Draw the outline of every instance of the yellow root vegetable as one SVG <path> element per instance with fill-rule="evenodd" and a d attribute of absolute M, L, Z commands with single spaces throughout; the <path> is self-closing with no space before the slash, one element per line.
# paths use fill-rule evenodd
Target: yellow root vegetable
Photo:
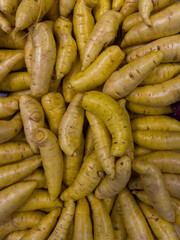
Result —
<path fill-rule="evenodd" d="M 96 115 L 102 120 L 103 120 L 106 125 L 112 136 L 112 144 L 110 152 L 112 156 L 123 156 L 126 152 L 128 146 L 129 132 L 128 127 L 129 129 L 129 125 L 127 117 L 124 112 L 123 108 L 111 97 L 103 93 L 96 91 L 92 91 L 85 93 L 85 94 L 82 101 L 82 105 L 84 109 Z"/>
<path fill-rule="evenodd" d="M 92 152 L 89 156 L 86 157 L 76 177 L 76 178 L 70 187 L 67 188 L 61 195 L 61 199 L 64 201 L 71 200 L 69 199 L 78 200 L 86 196 L 92 192 L 96 187 L 99 183 L 104 174 L 103 175 L 103 170 L 100 163 L 99 162 L 95 153 L 96 152 Z"/>
<path fill-rule="evenodd" d="M 25 90 L 13 92 L 10 92 L 8 96 L 9 97 L 13 97 L 13 98 L 18 100 L 19 102 L 19 100 L 22 95 L 28 95 L 34 98 L 40 102 L 40 99 L 37 95 L 37 98 L 36 96 L 32 96 L 32 94 L 30 90 L 31 89 L 27 89 Z"/>
<path fill-rule="evenodd" d="M 143 21 L 141 17 L 139 12 L 135 12 L 135 13 L 129 15 L 124 19 L 123 23 L 122 28 L 124 32 L 128 32 L 132 27 L 139 23 Z"/>
<path fill-rule="evenodd" d="M 102 201 L 98 199 L 91 193 L 92 194 L 88 195 L 88 199 L 90 203 L 93 214 L 94 232 L 94 240 L 103 240 L 105 239 L 110 240 L 114 240 L 115 238 L 114 230 L 112 224 L 111 219 L 105 208 L 105 207 Z"/>
<path fill-rule="evenodd" d="M 8 217 L 15 211 L 25 202 L 27 201 L 27 200 L 34 190 L 36 188 L 37 184 L 35 181 L 30 181 L 28 182 L 20 182 L 12 185 L 0 191 L 0 204 L 2 208 L 0 210 L 0 222 L 4 221 L 7 217 Z"/>
<path fill-rule="evenodd" d="M 12 139 L 11 140 L 11 141 L 16 142 L 27 142 L 26 139 L 23 127 L 20 132 Z"/>
<path fill-rule="evenodd" d="M 145 45 L 146 44 L 140 44 L 138 45 L 130 46 L 126 48 L 123 49 L 123 50 L 126 55 L 128 55 L 133 51 Z"/>
<path fill-rule="evenodd" d="M 93 240 L 92 225 L 90 215 L 90 208 L 88 203 L 86 199 L 87 198 L 83 198 L 83 199 L 78 200 L 75 212 L 75 222 L 74 229 L 73 240 L 85 239 L 89 240 Z"/>
<path fill-rule="evenodd" d="M 93 134 L 93 138 L 94 146 L 97 157 L 100 162 L 103 169 L 108 176 L 108 180 L 109 178 L 113 179 L 115 176 L 115 157 L 114 157 L 110 154 L 111 142 L 111 137 L 109 132 L 105 124 L 100 118 L 93 114 L 87 111 L 86 114 L 86 116 L 88 120 Z"/>
<path fill-rule="evenodd" d="M 112 176 L 108 176 L 106 175 L 102 180 L 98 186 L 95 191 L 95 196 L 100 199 L 102 199 L 112 197 L 116 195 L 125 188 L 130 178 L 131 172 L 131 160 L 129 157 L 125 156 L 123 156 L 123 157 L 118 160 L 117 160 L 116 164 L 115 173 L 115 177 L 113 178 L 110 177 Z"/>
<path fill-rule="evenodd" d="M 96 58 L 104 47 L 108 45 L 113 42 L 117 34 L 117 33 L 119 26 L 123 19 L 122 15 L 118 12 L 112 10 L 108 10 L 100 17 L 98 21 L 95 25 L 93 29 L 85 46 L 82 61 L 82 71 L 84 71 Z"/>
<path fill-rule="evenodd" d="M 46 181 L 44 171 L 40 168 L 39 168 L 35 170 L 32 174 L 25 178 L 24 177 L 22 181 L 36 181 L 37 183 L 36 189 L 37 188 L 44 188 L 48 187 L 46 185 Z"/>
<path fill-rule="evenodd" d="M 24 204 L 21 204 L 21 206 L 18 210 L 18 212 L 24 212 L 36 210 L 54 208 L 62 208 L 62 201 L 58 198 L 54 200 L 51 200 L 47 190 L 38 189 L 33 192 Z M 29 181 L 26 182 L 26 183 L 27 184 Z"/>
<path fill-rule="evenodd" d="M 92 152 L 94 149 L 94 142 L 92 129 L 89 127 L 91 126 L 89 126 L 86 132 L 85 145 L 85 156 L 87 156 L 92 153 Z"/>
<path fill-rule="evenodd" d="M 33 212 L 29 212 L 15 213 L 11 215 L 11 216 L 7 218 L 2 222 L 1 221 L 0 230 L 0 239 L 2 239 L 9 233 L 19 230 L 25 230 L 33 227 L 38 224 L 45 215 L 44 213 L 37 211 L 31 211 Z"/>
<path fill-rule="evenodd" d="M 154 69 L 142 83 L 139 84 L 142 85 L 148 85 L 160 83 L 168 80 L 175 77 L 176 75 L 180 73 L 180 64 L 178 63 L 164 63 L 166 64 L 161 64 Z"/>
<path fill-rule="evenodd" d="M 78 55 L 73 65 L 72 66 L 72 67 L 68 74 L 64 77 L 63 81 L 63 85 L 62 90 L 65 101 L 66 102 L 68 103 L 71 102 L 71 101 L 75 95 L 76 94 L 75 90 L 74 90 L 70 88 L 69 87 L 69 83 L 72 77 L 73 77 L 78 73 L 81 71 L 81 67 L 82 67 L 81 61 L 80 60 Z"/>
<path fill-rule="evenodd" d="M 0 48 L 17 49 L 24 49 L 25 44 L 26 40 L 25 33 L 26 35 L 26 32 L 20 31 L 16 33 L 10 32 L 12 33 L 6 34 L 4 31 L 0 29 Z"/>
<path fill-rule="evenodd" d="M 57 198 L 60 192 L 62 182 L 63 174 L 63 158 L 61 150 L 59 146 L 57 137 L 49 130 L 45 128 L 38 128 L 35 132 L 33 136 L 35 143 L 37 143 L 38 147 L 39 147 L 43 165 L 45 173 L 48 190 L 51 199 L 53 200 Z"/>
<path fill-rule="evenodd" d="M 81 138 L 81 142 L 80 147 L 76 150 L 72 156 L 69 156 L 64 154 L 63 159 L 64 164 L 63 177 L 63 183 L 67 186 L 71 186 L 74 181 L 78 173 L 81 166 L 84 154 L 84 138 L 82 134 Z"/>
<path fill-rule="evenodd" d="M 134 156 L 136 157 L 140 156 L 153 152 L 154 150 L 142 147 L 143 146 L 135 145 L 134 152 Z"/>
<path fill-rule="evenodd" d="M 180 225 L 180 200 L 179 200 L 175 198 L 170 198 L 172 199 L 172 203 L 175 210 L 175 223 L 179 225 Z"/>
<path fill-rule="evenodd" d="M 170 222 L 174 222 L 175 218 L 175 214 L 174 210 L 168 191 L 167 191 L 165 182 L 162 174 L 160 170 L 157 166 L 152 163 L 150 163 L 142 161 L 134 161 L 133 164 L 133 170 L 140 174 L 141 182 L 142 180 L 143 187 L 153 207 L 159 214 L 162 217 L 166 220 Z M 154 194 L 155 190 L 157 194 Z"/>
<path fill-rule="evenodd" d="M 145 105 L 152 107 L 164 107 L 174 103 L 180 101 L 180 73 L 177 77 L 161 83 L 147 86 L 138 87 L 127 96 L 126 99 L 135 103 Z"/>
<path fill-rule="evenodd" d="M 54 210 L 53 210 L 48 214 L 35 226 L 26 233 L 21 239 L 22 240 L 37 240 L 41 239 L 42 240 L 46 240 L 48 236 L 49 236 L 55 225 L 58 217 L 62 209 L 58 208 Z"/>
<path fill-rule="evenodd" d="M 129 53 L 127 57 L 127 61 L 129 62 L 139 57 L 143 56 L 148 53 L 152 51 L 160 51 L 163 53 L 163 57 L 162 62 L 179 62 L 180 60 L 180 36 L 179 34 L 171 36 L 162 38 L 161 38 L 157 40 L 153 41 L 138 48 Z"/>
<path fill-rule="evenodd" d="M 111 198 L 106 198 L 102 200 L 103 203 L 109 215 L 113 207 L 115 200 L 116 196 L 115 196 Z"/>
<path fill-rule="evenodd" d="M 77 43 L 78 48 L 80 56 L 81 61 L 82 59 L 82 57 L 84 53 L 84 48 L 87 41 L 91 33 L 95 23 L 94 18 L 91 12 L 92 10 L 92 8 L 88 5 L 86 0 L 77 0 L 77 1 L 74 8 L 73 17 L 73 24 L 74 32 Z"/>
<path fill-rule="evenodd" d="M 49 26 L 44 22 L 43 22 L 36 24 L 32 29 L 30 35 L 31 33 L 32 41 L 32 67 L 31 65 L 32 71 L 31 78 L 30 87 L 32 94 L 32 95 L 36 96 L 38 95 L 40 96 L 48 92 L 50 85 L 51 78 L 52 76 L 55 63 L 56 55 L 56 46 L 54 37 L 52 31 Z"/>
<path fill-rule="evenodd" d="M 103 92 L 111 96 L 116 99 L 125 97 L 126 96 L 130 93 L 147 77 L 150 72 L 152 72 L 155 67 L 160 64 L 161 61 L 163 56 L 161 52 L 157 51 L 158 52 L 152 52 L 129 63 L 124 66 L 118 71 L 113 72 L 109 79 L 105 82 L 103 89 Z"/>
<path fill-rule="evenodd" d="M 152 206 L 152 204 L 148 198 L 147 193 L 146 195 L 145 191 L 137 191 L 135 190 L 132 192 L 140 201 L 149 206 Z M 173 206 L 174 208 L 174 203 Z M 175 214 L 176 216 L 176 211 Z"/>
<path fill-rule="evenodd" d="M 112 5 L 112 10 L 119 11 L 123 5 L 124 1 L 125 0 L 113 0 Z"/>
<path fill-rule="evenodd" d="M 0 90 L 2 91 L 9 92 L 25 90 L 30 88 L 30 76 L 28 72 L 14 72 L 9 74 L 4 78 L 4 79 L 0 86 Z"/>
<path fill-rule="evenodd" d="M 75 209 L 75 203 L 72 201 L 68 201 L 64 203 L 64 208 L 63 206 L 62 212 L 57 223 L 55 228 L 52 233 L 48 239 L 49 240 L 57 240 L 61 239 L 62 240 L 66 240 L 66 237 L 68 233 L 68 230 L 69 228 L 74 215 Z"/>
<path fill-rule="evenodd" d="M 180 3 L 174 3 L 174 4 L 155 14 L 150 17 L 150 21 L 152 22 L 152 27 L 147 26 L 146 23 L 142 22 L 136 25 L 128 31 L 121 43 L 121 47 L 125 47 L 151 41 L 160 38 L 172 35 L 177 33 L 180 31 L 180 27 L 178 23 L 178 20 L 180 16 Z"/>
<path fill-rule="evenodd" d="M 27 70 L 30 75 L 32 74 L 32 51 L 33 47 L 32 42 L 32 38 L 30 34 L 29 34 L 26 41 L 24 49 L 24 52 L 25 62 Z"/>
<path fill-rule="evenodd" d="M 115 240 L 126 240 L 127 234 L 124 224 L 122 216 L 122 214 L 120 202 L 120 195 L 118 195 L 115 202 L 111 213 L 111 217 L 112 223 L 115 233 Z"/>
<path fill-rule="evenodd" d="M 21 240 L 24 235 L 30 231 L 28 230 L 18 230 L 20 231 L 16 230 L 18 231 L 14 231 L 10 233 L 9 233 L 5 239 L 8 240 Z"/>
<path fill-rule="evenodd" d="M 0 10 L 5 13 L 8 14 L 10 14 L 16 11 L 17 8 L 20 1 L 21 0 L 1 0 L 0 3 Z"/>
<path fill-rule="evenodd" d="M 72 25 L 71 21 L 67 18 L 59 17 L 55 23 L 54 28 L 57 40 L 57 52 L 56 67 L 55 65 L 56 71 L 56 76 L 57 80 L 56 85 L 56 89 L 58 89 L 60 83 L 62 78 L 69 72 L 72 66 L 76 59 L 77 55 L 77 46 L 75 41 L 73 37 L 72 36 Z"/>
<path fill-rule="evenodd" d="M 31 147 L 35 154 L 39 152 L 39 149 L 37 143 L 34 142 L 33 135 L 37 128 L 44 127 L 44 113 L 42 108 L 40 104 L 37 100 L 32 97 L 28 95 L 23 95 L 19 98 L 20 110 L 21 116 L 24 127 L 24 131 L 26 136 L 27 141 Z"/>
<path fill-rule="evenodd" d="M 98 21 L 102 14 L 111 9 L 111 0 L 98 0 L 98 2 L 94 8 L 93 11 L 96 22 Z"/>
<path fill-rule="evenodd" d="M 60 16 L 66 17 L 70 14 L 74 7 L 76 0 L 63 0 L 59 1 L 59 8 Z"/>
<path fill-rule="evenodd" d="M 110 47 L 103 51 L 92 64 L 90 64 L 84 72 L 81 72 L 77 73 L 74 77 L 73 76 L 69 82 L 69 88 L 71 88 L 78 92 L 84 92 L 86 91 L 95 89 L 97 87 L 102 85 L 118 67 L 124 58 L 125 55 L 123 51 L 117 46 L 110 46 Z"/>
<path fill-rule="evenodd" d="M 155 150 L 176 150 L 180 149 L 180 132 L 174 131 L 144 131 L 138 130 L 133 132 L 133 138 L 135 143 L 146 148 L 152 149 Z"/>
<path fill-rule="evenodd" d="M 10 22 L 4 17 L 2 13 L 0 13 L 0 27 L 5 33 L 9 34 L 12 30 Z"/>
<path fill-rule="evenodd" d="M 68 229 L 68 234 L 67 232 L 66 240 L 72 240 L 73 239 L 74 229 L 74 217 L 73 220 L 72 220 L 70 225 Z"/>
<path fill-rule="evenodd" d="M 49 20 L 55 21 L 60 17 L 59 8 L 59 0 L 54 0 L 51 7 L 47 13 L 46 16 Z"/>
<path fill-rule="evenodd" d="M 160 107 L 155 107 L 157 106 L 152 107 L 139 104 L 137 104 L 133 102 L 127 101 L 127 104 L 126 105 L 128 110 L 132 111 L 134 113 L 149 115 L 159 115 L 172 113 L 172 110 L 170 106 Z"/>
<path fill-rule="evenodd" d="M 41 98 L 41 103 L 45 112 L 51 131 L 56 135 L 58 135 L 58 130 L 60 122 L 64 113 L 66 109 L 65 102 L 63 96 L 58 92 L 50 92 L 46 94 Z"/>
<path fill-rule="evenodd" d="M 81 105 L 83 94 L 79 93 L 77 93 L 72 100 L 62 118 L 59 126 L 58 135 L 59 143 L 61 148 L 65 154 L 71 156 L 79 147 L 81 143 L 81 136 L 83 128 L 84 118 L 84 110 Z"/>
<path fill-rule="evenodd" d="M 18 53 L 24 54 L 24 50 L 19 50 L 21 49 L 16 50 L 8 49 L 0 49 L 0 62 L 1 62 L 10 58 Z M 23 57 L 22 59 L 21 59 L 17 62 L 12 69 L 12 71 L 15 71 L 20 70 L 24 68 L 25 68 L 25 62 Z"/>
<path fill-rule="evenodd" d="M 121 208 L 123 220 L 124 224 L 128 234 L 131 239 L 132 240 L 139 240 L 143 239 L 150 240 L 154 240 L 154 238 L 148 225 L 143 214 L 140 209 L 135 200 L 130 192 L 126 187 L 123 191 L 121 191 L 118 197 Z"/>
<path fill-rule="evenodd" d="M 173 223 L 173 227 L 177 234 L 180 239 L 180 226 L 175 223 Z"/>
<path fill-rule="evenodd" d="M 29 175 L 37 168 L 41 165 L 41 159 L 39 155 L 34 155 L 36 156 L 31 157 L 20 162 L 8 165 L 2 166 L 0 168 L 0 189 L 1 189 L 10 185 L 16 182 Z"/>
<path fill-rule="evenodd" d="M 138 0 L 125 0 L 121 9 L 120 12 L 123 16 L 124 18 L 128 16 L 133 13 L 137 12 L 138 10 Z"/>

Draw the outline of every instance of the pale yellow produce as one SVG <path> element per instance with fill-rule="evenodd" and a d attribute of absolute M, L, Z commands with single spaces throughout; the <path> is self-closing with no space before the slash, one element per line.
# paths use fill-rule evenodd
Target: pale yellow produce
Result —
<path fill-rule="evenodd" d="M 39 152 L 39 149 L 37 143 L 34 142 L 33 135 L 37 128 L 44 127 L 44 113 L 42 107 L 38 101 L 32 97 L 28 95 L 23 95 L 19 98 L 20 110 L 21 116 L 27 141 L 30 145 L 35 154 Z"/>
<path fill-rule="evenodd" d="M 59 146 L 57 137 L 49 130 L 45 128 L 39 128 L 33 133 L 33 138 L 35 142 L 38 146 L 40 151 L 42 162 L 45 173 L 48 190 L 51 199 L 54 200 L 57 198 L 60 193 L 63 175 L 63 158 L 61 150 Z"/>
<path fill-rule="evenodd" d="M 147 44 L 140 44 L 138 45 L 130 46 L 126 48 L 123 49 L 123 51 L 124 51 L 126 55 L 128 55 L 133 51 Z"/>
<path fill-rule="evenodd" d="M 0 230 L 0 239 L 2 239 L 9 233 L 19 230 L 25 230 L 33 227 L 39 223 L 40 221 L 45 215 L 43 212 L 37 211 L 32 211 L 30 212 L 21 212 L 12 214 L 11 216 L 7 218 L 2 222 L 1 221 Z"/>
<path fill-rule="evenodd" d="M 85 145 L 85 156 L 88 156 L 94 149 L 94 144 L 93 133 L 90 127 L 91 126 L 89 126 L 86 132 Z"/>
<path fill-rule="evenodd" d="M 105 207 L 102 201 L 96 198 L 92 192 L 89 196 L 88 194 L 88 199 L 90 203 L 92 211 L 93 219 L 93 224 L 94 236 L 94 240 L 103 240 L 105 239 L 110 240 L 114 240 L 115 238 L 114 230 L 112 224 L 111 219 L 105 208 Z"/>
<path fill-rule="evenodd" d="M 153 152 L 154 150 L 147 148 L 141 147 L 143 146 L 135 145 L 134 150 L 134 156 L 136 157 L 140 156 Z"/>
<path fill-rule="evenodd" d="M 111 97 L 101 92 L 95 91 L 91 91 L 86 93 L 85 94 L 82 101 L 82 105 L 84 109 L 96 115 L 102 120 L 103 120 L 110 132 L 112 136 L 112 144 L 110 152 L 112 156 L 122 156 L 125 154 L 128 147 L 129 131 L 128 129 L 129 125 L 127 117 L 122 107 Z"/>
<path fill-rule="evenodd" d="M 132 27 L 139 23 L 143 21 L 141 17 L 139 12 L 135 12 L 135 13 L 129 15 L 125 18 L 123 22 L 122 29 L 124 32 L 128 32 Z M 130 47 L 131 49 L 131 46 Z"/>
<path fill-rule="evenodd" d="M 65 154 L 70 156 L 79 148 L 81 141 L 81 136 L 83 128 L 84 118 L 84 110 L 81 105 L 83 94 L 79 93 L 77 93 L 72 100 L 62 118 L 60 122 L 58 133 L 58 137 L 60 146 L 63 151 Z"/>
<path fill-rule="evenodd" d="M 174 223 L 173 222 L 173 227 L 177 234 L 180 239 L 180 226 L 178 224 Z"/>
<path fill-rule="evenodd" d="M 121 9 L 120 12 L 123 16 L 124 18 L 130 15 L 131 14 L 132 14 L 138 11 L 138 0 L 125 0 Z"/>
<path fill-rule="evenodd" d="M 82 61 L 82 71 L 84 71 L 96 58 L 104 47 L 107 46 L 113 42 L 117 34 L 117 33 L 119 26 L 123 19 L 122 14 L 113 10 L 108 10 L 102 15 L 101 16 L 95 25 L 93 29 L 85 46 Z"/>
<path fill-rule="evenodd" d="M 61 18 L 58 18 L 56 22 L 55 21 L 54 30 L 56 35 L 57 43 L 57 55 L 55 67 L 57 80 L 55 85 L 57 90 L 62 79 L 70 70 L 77 57 L 77 46 L 75 41 L 73 37 L 72 36 L 72 25 L 71 21 L 67 18 L 59 17 Z"/>
<path fill-rule="evenodd" d="M 0 90 L 3 91 L 11 92 L 25 90 L 30 88 L 30 74 L 27 72 L 11 72 L 13 73 L 9 73 L 4 79 L 0 86 Z"/>
<path fill-rule="evenodd" d="M 39 189 L 35 190 L 34 191 L 23 205 L 22 203 L 21 206 L 18 210 L 18 212 L 24 212 L 36 210 L 52 208 L 62 208 L 62 201 L 58 198 L 54 200 L 51 200 L 47 190 Z M 30 181 L 26 181 L 26 185 L 28 182 Z"/>
<path fill-rule="evenodd" d="M 25 234 L 29 232 L 29 230 L 16 230 L 18 231 L 14 231 L 10 233 L 9 233 L 5 239 L 8 240 L 21 240 L 21 239 Z"/>
<path fill-rule="evenodd" d="M 110 176 L 106 175 L 102 180 L 98 186 L 95 191 L 95 196 L 100 199 L 103 199 L 115 196 L 125 188 L 130 178 L 131 172 L 131 159 L 127 156 L 123 156 L 123 157 L 117 160 L 116 163 L 115 173 L 115 177 L 113 178 Z"/>
<path fill-rule="evenodd" d="M 26 67 L 29 74 L 33 73 L 32 72 L 32 47 L 33 49 L 32 43 L 32 39 L 31 34 L 28 34 L 28 36 L 25 44 L 24 51 L 24 55 Z"/>
<path fill-rule="evenodd" d="M 39 168 L 35 170 L 32 174 L 25 178 L 23 178 L 23 181 L 36 181 L 37 183 L 36 189 L 37 188 L 47 188 L 45 175 L 43 170 L 40 168 Z"/>
<path fill-rule="evenodd" d="M 76 0 L 63 0 L 59 1 L 59 8 L 60 16 L 66 17 L 70 14 L 74 7 Z"/>
<path fill-rule="evenodd" d="M 97 157 L 100 162 L 102 167 L 107 175 L 108 175 L 108 179 L 114 179 L 115 175 L 115 157 L 110 154 L 111 144 L 111 136 L 104 122 L 98 117 L 94 114 L 90 113 L 91 112 L 86 111 L 86 116 L 88 120 L 93 134 L 93 138 L 94 146 Z"/>
<path fill-rule="evenodd" d="M 54 210 L 53 210 L 49 213 L 36 225 L 25 234 L 21 239 L 22 240 L 40 240 L 46 240 L 48 236 L 49 236 L 55 225 L 58 217 L 62 209 L 58 208 Z"/>
<path fill-rule="evenodd" d="M 42 105 L 46 116 L 50 127 L 50 129 L 57 137 L 58 133 L 58 130 L 60 122 L 66 110 L 66 107 L 64 99 L 61 93 L 59 92 L 50 92 L 46 94 L 41 98 L 41 103 Z"/>
<path fill-rule="evenodd" d="M 24 49 L 25 44 L 26 40 L 26 32 L 22 31 L 17 32 L 13 33 L 15 32 L 9 32 L 11 33 L 7 34 L 2 30 L 0 28 L 0 48 L 16 49 L 20 50 L 18 49 Z"/>
<path fill-rule="evenodd" d="M 97 156 L 94 151 L 89 155 L 90 156 L 85 157 L 84 161 L 72 185 L 66 189 L 64 191 L 61 195 L 61 200 L 66 201 L 71 199 L 76 200 L 78 200 L 90 194 L 96 187 L 99 183 L 101 179 L 104 175 L 102 167 L 97 158 Z"/>
<path fill-rule="evenodd" d="M 51 79 L 53 72 L 54 67 L 56 58 L 56 45 L 54 37 L 51 29 L 48 24 L 44 23 L 46 22 L 43 22 L 36 24 L 32 29 L 30 33 L 32 38 L 32 62 L 31 71 L 32 71 L 31 75 L 30 88 L 33 96 L 40 96 L 48 92 L 50 85 Z"/>
<path fill-rule="evenodd" d="M 103 202 L 106 209 L 109 215 L 111 211 L 114 205 L 114 204 L 116 197 L 115 195 L 114 197 L 108 198 L 103 199 L 102 202 Z"/>
<path fill-rule="evenodd" d="M 113 0 L 112 3 L 112 9 L 116 11 L 119 11 L 123 5 L 123 4 L 125 0 Z"/>
<path fill-rule="evenodd" d="M 142 57 L 138 58 L 122 67 L 117 71 L 113 72 L 111 76 L 107 80 L 104 85 L 103 90 L 103 92 L 111 96 L 116 99 L 122 98 L 126 96 L 134 90 L 154 69 L 155 67 L 159 65 L 161 61 L 163 56 L 161 52 L 157 51 L 158 52 L 152 52 Z"/>
<path fill-rule="evenodd" d="M 61 239 L 62 240 L 66 240 L 66 237 L 68 233 L 68 230 L 70 226 L 72 220 L 75 212 L 75 202 L 73 201 L 66 201 L 62 210 L 62 212 L 57 223 L 55 228 L 54 229 L 52 233 L 48 239 L 49 240 L 57 240 Z"/>
<path fill-rule="evenodd" d="M 90 214 L 90 208 L 88 202 L 86 198 L 85 198 L 78 200 L 75 212 L 75 219 L 74 232 L 72 240 L 86 239 L 87 240 L 93 240 L 92 225 Z"/>
<path fill-rule="evenodd" d="M 144 161 L 139 161 L 137 160 L 133 162 L 133 170 L 140 174 L 141 182 L 142 180 L 143 187 L 153 207 L 159 214 L 162 217 L 166 220 L 170 222 L 174 222 L 175 218 L 175 214 L 173 206 L 167 189 L 166 186 L 163 176 L 160 170 L 155 164 L 146 162 Z M 157 194 L 154 194 L 155 190 Z"/>
<path fill-rule="evenodd" d="M 102 14 L 111 9 L 111 0 L 98 0 L 98 2 L 95 7 L 94 6 L 93 12 L 96 22 L 98 21 Z"/>
<path fill-rule="evenodd" d="M 18 53 L 20 53 L 24 54 L 24 50 L 18 49 L 19 50 L 15 49 L 17 50 L 9 49 L 0 49 L 0 62 L 1 62 L 8 59 L 9 58 L 10 58 Z M 22 59 L 21 59 L 17 62 L 12 69 L 12 71 L 20 70 L 24 68 L 25 68 L 25 62 L 23 57 Z"/>
<path fill-rule="evenodd" d="M 16 163 L 3 166 L 0 167 L 0 189 L 1 189 L 10 185 L 16 182 L 29 175 L 36 169 L 41 165 L 41 159 L 39 155 L 35 155 L 35 156 L 29 158 L 22 161 Z M 24 179 L 23 180 L 24 182 Z"/>
<path fill-rule="evenodd" d="M 0 222 L 4 221 L 7 217 L 8 217 L 22 205 L 28 198 L 32 193 L 36 187 L 37 185 L 38 184 L 34 181 L 31 181 L 27 182 L 19 182 L 12 185 L 0 191 L 0 203 L 1 207 L 0 212 Z"/>
<path fill-rule="evenodd" d="M 179 200 L 175 198 L 170 198 L 172 199 L 172 203 L 175 210 L 175 223 L 179 225 L 180 225 L 180 200 Z"/>
<path fill-rule="evenodd" d="M 12 139 L 10 140 L 13 142 L 27 142 L 26 139 L 23 127 L 20 132 Z"/>
<path fill-rule="evenodd" d="M 55 21 L 60 17 L 59 8 L 59 0 L 54 0 L 51 7 L 47 13 L 46 16 L 49 20 Z"/>
<path fill-rule="evenodd" d="M 40 102 L 40 97 L 32 96 L 32 91 L 31 93 L 30 89 L 25 89 L 27 90 L 24 90 L 12 92 L 9 93 L 8 97 L 11 97 L 18 100 L 19 102 L 20 97 L 23 95 L 28 95 L 34 98 Z"/>
<path fill-rule="evenodd" d="M 16 13 L 15 12 L 11 14 L 2 13 L 5 18 L 9 21 L 12 27 L 16 26 L 15 25 L 15 15 Z"/>
<path fill-rule="evenodd" d="M 2 13 L 0 13 L 0 27 L 5 33 L 9 34 L 12 30 L 10 22 L 4 17 Z"/>
<path fill-rule="evenodd" d="M 67 235 L 65 240 L 72 240 L 74 232 L 74 217 L 73 220 L 71 222 L 70 226 L 69 226 Z"/>
<path fill-rule="evenodd" d="M 101 86 L 110 76 L 118 67 L 124 58 L 125 55 L 123 51 L 117 46 L 113 45 L 104 50 L 95 60 L 95 61 L 88 66 L 84 72 L 80 72 L 73 76 L 69 82 L 69 88 L 71 88 L 78 92 L 84 92 L 86 91 L 95 89 L 97 87 Z"/>

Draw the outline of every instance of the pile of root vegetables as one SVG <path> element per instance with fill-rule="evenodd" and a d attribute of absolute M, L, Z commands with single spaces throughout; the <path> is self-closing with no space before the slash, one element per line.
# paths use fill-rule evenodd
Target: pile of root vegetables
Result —
<path fill-rule="evenodd" d="M 0 97 L 0 240 L 162 240 L 180 240 L 180 122 L 177 120 L 180 116 L 180 2 L 173 0 L 0 0 L 0 92 L 5 95 Z"/>

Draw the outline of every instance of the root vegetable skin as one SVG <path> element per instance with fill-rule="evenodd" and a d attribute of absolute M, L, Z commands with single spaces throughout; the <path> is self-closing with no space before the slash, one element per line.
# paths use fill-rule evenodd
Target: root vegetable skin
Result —
<path fill-rule="evenodd" d="M 6 238 L 6 240 L 21 240 L 22 237 L 27 233 L 28 233 L 29 230 L 18 230 L 20 231 L 16 230 L 18 231 L 14 231 L 8 234 Z"/>
<path fill-rule="evenodd" d="M 140 13 L 138 12 L 134 12 L 136 13 L 131 14 L 124 19 L 123 23 L 122 28 L 124 32 L 128 32 L 132 27 L 139 23 L 143 21 L 141 15 L 140 17 Z"/>
<path fill-rule="evenodd" d="M 112 5 L 112 9 L 116 11 L 119 11 L 123 5 L 124 1 L 125 0 L 113 0 Z"/>
<path fill-rule="evenodd" d="M 138 0 L 125 0 L 121 9 L 120 12 L 123 16 L 124 18 L 130 15 L 131 14 L 132 14 L 138 11 Z"/>
<path fill-rule="evenodd" d="M 93 11 L 96 22 L 98 21 L 102 14 L 111 9 L 111 0 L 98 0 L 98 2 L 94 8 Z"/>
<path fill-rule="evenodd" d="M 59 1 L 59 11 L 61 16 L 66 17 L 70 14 L 74 7 L 76 0 L 63 0 Z"/>

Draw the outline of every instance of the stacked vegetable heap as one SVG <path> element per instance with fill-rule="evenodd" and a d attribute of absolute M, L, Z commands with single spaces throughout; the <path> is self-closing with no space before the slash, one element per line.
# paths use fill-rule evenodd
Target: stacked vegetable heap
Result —
<path fill-rule="evenodd" d="M 143 240 L 180 240 L 180 122 L 178 121 L 180 109 L 180 72 L 180 2 L 172 0 L 39 0 L 0 0 L 0 91 L 5 94 L 0 99 L 0 240 Z"/>

